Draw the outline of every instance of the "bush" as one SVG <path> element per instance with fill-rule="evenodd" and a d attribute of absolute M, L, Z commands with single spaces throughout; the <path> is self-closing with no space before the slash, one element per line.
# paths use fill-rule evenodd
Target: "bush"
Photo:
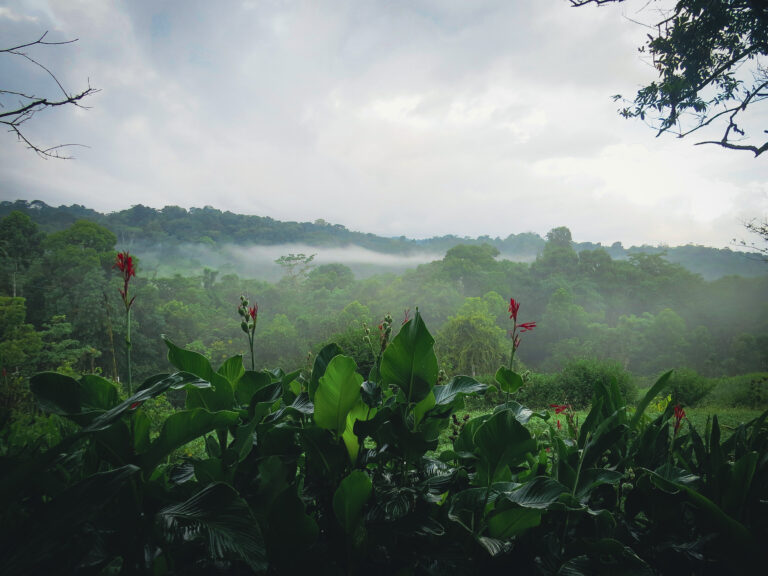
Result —
<path fill-rule="evenodd" d="M 616 361 L 582 358 L 569 361 L 557 376 L 553 391 L 559 391 L 560 396 L 552 399 L 550 403 L 570 404 L 576 409 L 583 409 L 591 403 L 594 388 L 597 383 L 602 383 L 608 386 L 615 380 L 618 385 L 625 402 L 630 403 L 635 401 L 637 389 L 629 373 Z"/>
<path fill-rule="evenodd" d="M 560 386 L 559 378 L 559 374 L 542 374 L 532 373 L 524 386 L 515 394 L 514 398 L 516 401 L 534 408 L 547 408 L 550 404 L 559 402 L 563 396 L 563 392 Z"/>
<path fill-rule="evenodd" d="M 671 393 L 674 402 L 687 406 L 694 406 L 704 399 L 708 395 L 715 385 L 713 381 L 700 375 L 696 371 L 685 368 L 683 369 L 675 370 L 669 380 L 669 386 Z"/>
<path fill-rule="evenodd" d="M 761 408 L 768 406 L 768 373 L 754 373 L 716 379 L 712 382 L 712 389 L 702 403 L 708 406 L 729 407 Z"/>

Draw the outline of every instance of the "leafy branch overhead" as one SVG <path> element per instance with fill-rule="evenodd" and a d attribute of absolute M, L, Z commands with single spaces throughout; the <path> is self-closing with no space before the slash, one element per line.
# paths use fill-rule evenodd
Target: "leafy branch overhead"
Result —
<path fill-rule="evenodd" d="M 27 51 L 27 49 L 42 46 L 60 46 L 74 43 L 78 39 L 56 42 L 46 41 L 47 31 L 37 40 L 8 48 L 0 48 L 0 54 L 20 57 L 45 72 L 55 84 L 60 95 L 51 97 L 39 95 L 18 89 L 0 88 L 0 123 L 8 128 L 8 131 L 16 135 L 17 139 L 43 158 L 68 159 L 72 157 L 62 154 L 62 150 L 69 147 L 82 145 L 69 143 L 45 147 L 33 142 L 24 132 L 25 124 L 39 112 L 47 109 L 70 105 L 85 109 L 82 103 L 84 99 L 99 91 L 88 84 L 86 88 L 78 92 L 68 92 L 53 72 Z"/>
<path fill-rule="evenodd" d="M 618 111 L 626 118 L 638 118 L 649 123 L 659 134 L 670 132 L 682 137 L 711 128 L 717 128 L 717 137 L 704 139 L 696 144 L 715 144 L 727 149 L 750 151 L 757 157 L 768 149 L 767 129 L 761 127 L 756 105 L 768 98 L 768 68 L 761 60 L 768 52 L 768 3 L 763 0 L 739 0 L 702 2 L 697 0 L 679 0 L 671 10 L 661 10 L 661 19 L 652 26 L 646 44 L 638 50 L 650 56 L 659 76 L 657 80 L 639 89 L 634 99 Z M 621 2 L 626 0 L 570 0 L 573 7 Z M 653 3 L 645 2 L 639 8 L 648 10 Z M 624 100 L 620 94 L 614 100 Z"/>

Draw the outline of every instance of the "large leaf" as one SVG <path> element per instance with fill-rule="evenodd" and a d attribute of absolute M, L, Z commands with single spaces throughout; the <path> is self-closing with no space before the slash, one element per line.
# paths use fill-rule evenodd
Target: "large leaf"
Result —
<path fill-rule="evenodd" d="M 188 391 L 186 404 L 187 408 L 203 408 L 213 411 L 232 409 L 234 405 L 234 393 L 232 384 L 225 376 L 214 371 L 209 362 L 205 357 L 198 353 L 180 348 L 166 338 L 163 338 L 168 348 L 168 358 L 171 363 L 180 370 L 191 373 L 212 384 L 212 389 L 193 389 Z"/>
<path fill-rule="evenodd" d="M 177 389 L 189 386 L 195 386 L 201 382 L 197 376 L 184 372 L 179 372 L 175 374 L 152 378 L 150 383 L 145 388 L 144 385 L 128 399 L 95 418 L 85 430 L 87 432 L 95 432 L 106 428 L 119 419 L 127 412 L 134 410 L 147 400 L 156 397 L 170 389 Z"/>
<path fill-rule="evenodd" d="M 557 481 L 545 476 L 538 476 L 523 484 L 518 488 L 510 492 L 506 492 L 499 497 L 505 499 L 522 507 L 538 509 L 546 509 L 552 504 L 558 501 L 560 495 L 568 491 L 567 487 Z"/>
<path fill-rule="evenodd" d="M 356 372 L 356 362 L 351 358 L 339 354 L 330 361 L 315 393 L 314 403 L 315 407 L 314 412 L 315 423 L 322 428 L 333 431 L 338 435 L 342 434 L 346 426 L 346 416 L 360 398 L 360 388 L 364 378 Z"/>
<path fill-rule="evenodd" d="M 417 403 L 425 398 L 430 392 L 436 383 L 438 374 L 438 363 L 433 348 L 434 340 L 425 325 L 418 311 L 412 319 L 408 321 L 389 345 L 383 354 L 380 371 L 383 384 L 395 384 L 400 388 L 409 403 Z"/>
<path fill-rule="evenodd" d="M 436 405 L 450 405 L 463 396 L 487 391 L 488 386 L 479 382 L 473 378 L 466 376 L 455 376 L 448 381 L 445 385 L 435 386 L 432 391 L 434 393 Z"/>
<path fill-rule="evenodd" d="M 245 371 L 241 377 L 234 384 L 235 397 L 240 405 L 246 405 L 250 403 L 254 395 L 260 390 L 270 385 L 272 381 L 269 375 L 265 372 Z"/>
<path fill-rule="evenodd" d="M 119 396 L 117 386 L 112 382 L 97 375 L 87 374 L 80 377 L 80 402 L 82 406 L 88 409 L 99 410 L 109 410 L 119 403 Z"/>
<path fill-rule="evenodd" d="M 217 372 L 219 374 L 223 376 L 232 384 L 236 383 L 241 377 L 244 374 L 245 370 L 242 359 L 242 355 L 237 355 L 229 358 L 221 365 Z"/>
<path fill-rule="evenodd" d="M 320 379 L 325 373 L 328 365 L 335 356 L 342 354 L 342 348 L 336 343 L 330 343 L 321 350 L 315 358 L 313 366 L 312 373 L 308 389 L 310 400 L 314 401 L 315 393 L 319 385 Z"/>
<path fill-rule="evenodd" d="M 361 440 L 354 432 L 356 422 L 369 420 L 375 416 L 377 410 L 372 408 L 363 402 L 361 397 L 347 414 L 346 421 L 346 425 L 342 437 L 348 452 L 351 462 L 355 462 L 357 458 L 361 443 Z"/>
<path fill-rule="evenodd" d="M 476 453 L 480 458 L 477 469 L 476 484 L 489 485 L 493 482 L 507 480 L 509 467 L 518 465 L 525 461 L 526 454 L 535 451 L 537 446 L 529 431 L 518 421 L 514 413 L 508 409 L 495 414 L 478 427 L 473 439 Z"/>
<path fill-rule="evenodd" d="M 264 542 L 259 527 L 246 501 L 229 485 L 222 483 L 215 483 L 207 486 L 184 502 L 166 507 L 157 513 L 156 520 L 164 529 L 166 534 L 174 541 L 187 541 L 200 538 L 206 541 L 209 555 L 212 560 L 238 558 L 246 562 L 253 570 L 260 571 L 266 570 L 267 566 Z"/>
<path fill-rule="evenodd" d="M 239 416 L 238 412 L 227 411 L 210 412 L 201 408 L 186 410 L 174 413 L 165 420 L 159 436 L 151 445 L 149 450 L 142 459 L 142 467 L 150 470 L 177 448 L 217 428 L 224 428 L 237 423 Z"/>
<path fill-rule="evenodd" d="M 498 500 L 495 508 L 488 516 L 487 520 L 489 532 L 491 537 L 499 539 L 506 539 L 523 533 L 533 527 L 538 526 L 541 522 L 542 511 L 532 508 L 525 508 L 518 505 L 507 500 Z"/>
<path fill-rule="evenodd" d="M 42 372 L 30 377 L 30 388 L 42 410 L 59 415 L 72 415 L 81 413 L 80 394 L 80 385 L 74 378 L 53 372 Z"/>
<path fill-rule="evenodd" d="M 348 477 L 343 479 L 333 496 L 333 511 L 346 534 L 350 534 L 356 530 L 362 522 L 364 506 L 372 494 L 372 483 L 369 475 L 360 470 L 353 470 Z"/>
<path fill-rule="evenodd" d="M 523 378 L 517 373 L 505 366 L 501 366 L 497 371 L 495 376 L 495 380 L 499 385 L 500 389 L 504 392 L 510 394 L 515 392 L 523 386 Z"/>

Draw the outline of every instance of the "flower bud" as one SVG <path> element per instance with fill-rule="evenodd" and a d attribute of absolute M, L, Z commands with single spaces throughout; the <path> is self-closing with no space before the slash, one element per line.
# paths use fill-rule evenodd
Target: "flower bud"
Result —
<path fill-rule="evenodd" d="M 244 322 L 241 322 L 241 329 L 247 334 L 249 331 L 248 327 L 248 323 L 246 321 L 242 321 Z"/>

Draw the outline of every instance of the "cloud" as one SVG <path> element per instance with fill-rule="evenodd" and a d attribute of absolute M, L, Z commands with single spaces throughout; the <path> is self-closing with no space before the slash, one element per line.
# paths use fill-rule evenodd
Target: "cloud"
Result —
<path fill-rule="evenodd" d="M 222 6 L 203 1 L 161 3 L 21 0 L 13 11 L 23 22 L 0 17 L 0 37 L 34 37 L 37 29 L 50 27 L 60 38 L 81 38 L 72 48 L 46 52 L 47 62 L 74 88 L 88 80 L 102 91 L 91 99 L 89 111 L 60 110 L 29 122 L 30 134 L 44 143 L 79 142 L 91 147 L 76 151 L 76 162 L 42 162 L 10 139 L 3 141 L 1 194 L 4 199 L 39 198 L 54 204 L 75 202 L 109 212 L 136 204 L 202 206 L 309 222 L 319 218 L 358 230 L 393 236 L 423 237 L 442 234 L 503 236 L 524 231 L 545 232 L 556 225 L 570 226 L 576 240 L 724 244 L 739 232 L 746 212 L 765 213 L 768 179 L 750 157 L 667 138 L 656 138 L 643 124 L 619 118 L 611 94 L 629 95 L 656 73 L 636 53 L 646 31 L 624 17 L 640 18 L 626 7 L 572 10 L 567 3 L 421 0 L 415 2 L 264 0 Z M 14 75 L 0 57 L 0 77 L 32 81 L 34 77 Z"/>

